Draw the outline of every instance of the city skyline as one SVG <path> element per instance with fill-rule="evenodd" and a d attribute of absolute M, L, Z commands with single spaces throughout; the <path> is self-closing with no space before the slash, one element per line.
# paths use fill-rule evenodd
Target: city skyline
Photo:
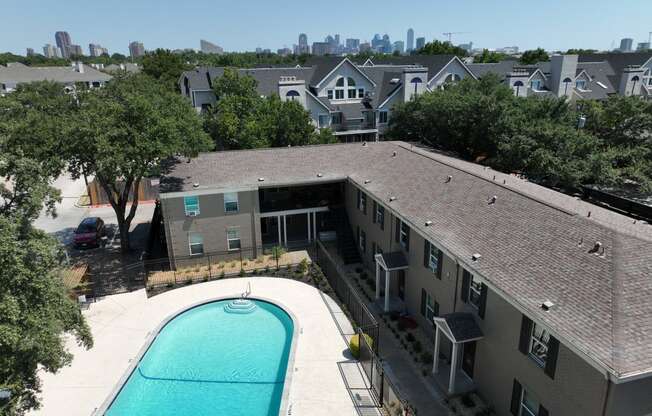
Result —
<path fill-rule="evenodd" d="M 538 23 L 547 21 L 548 25 L 537 25 L 537 30 L 521 15 L 522 11 L 516 0 L 502 0 L 499 7 L 473 4 L 472 0 L 460 0 L 459 7 L 436 10 L 425 0 L 416 0 L 415 8 L 423 7 L 424 13 L 413 14 L 408 10 L 393 10 L 390 17 L 385 7 L 370 8 L 359 4 L 345 4 L 353 12 L 366 17 L 353 29 L 343 21 L 308 15 L 304 7 L 279 7 L 254 0 L 254 4 L 237 4 L 221 10 L 219 14 L 209 12 L 191 16 L 168 0 L 157 2 L 146 0 L 124 3 L 125 7 L 119 7 L 122 0 L 101 7 L 102 21 L 97 19 L 98 13 L 90 14 L 79 0 L 73 0 L 66 10 L 51 9 L 46 0 L 35 0 L 29 14 L 18 0 L 8 0 L 4 8 L 5 14 L 13 17 L 2 22 L 5 30 L 17 36 L 0 36 L 0 51 L 24 54 L 27 47 L 40 51 L 45 44 L 54 44 L 53 33 L 66 30 L 71 36 L 73 44 L 85 46 L 96 42 L 114 53 L 128 54 L 128 44 L 136 39 L 153 49 L 161 47 L 171 49 L 198 48 L 198 40 L 206 39 L 223 47 L 225 51 L 251 51 L 258 48 L 275 50 L 296 45 L 298 33 L 306 33 L 310 44 L 321 41 L 329 34 L 340 33 L 342 44 L 347 38 L 370 42 L 375 33 L 388 34 L 391 39 L 403 41 L 407 47 L 407 29 L 414 29 L 414 38 L 446 40 L 445 32 L 467 32 L 453 36 L 453 44 L 472 43 L 477 47 L 493 49 L 516 44 L 523 50 L 542 47 L 548 50 L 565 50 L 571 48 L 613 49 L 618 47 L 621 38 L 634 38 L 634 44 L 647 41 L 652 24 L 648 23 L 645 13 L 635 13 L 637 4 L 645 8 L 645 0 L 633 0 L 627 9 L 606 1 L 593 2 L 591 8 L 578 4 L 552 0 L 537 18 Z M 217 9 L 213 1 L 199 0 L 196 9 L 205 6 L 208 11 Z M 297 23 L 290 25 L 277 25 L 280 18 Z M 553 10 L 562 6 L 565 11 L 563 19 Z M 461 12 L 467 5 L 473 9 L 473 13 Z M 571 17 L 582 15 L 581 21 Z M 176 27 L 173 34 L 168 27 Z M 114 30 L 118 23 L 121 30 Z M 300 3 L 292 0 L 288 4 Z"/>

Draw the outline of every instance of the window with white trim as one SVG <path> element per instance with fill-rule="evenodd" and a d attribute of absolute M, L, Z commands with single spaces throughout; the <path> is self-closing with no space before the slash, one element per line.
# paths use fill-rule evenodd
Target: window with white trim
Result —
<path fill-rule="evenodd" d="M 330 119 L 330 115 L 328 114 L 319 114 L 318 119 L 318 126 L 321 128 L 327 127 L 329 123 Z"/>
<path fill-rule="evenodd" d="M 471 305 L 478 309 L 479 309 L 482 290 L 482 280 L 477 276 L 471 274 L 469 284 L 469 291 L 468 298 Z"/>
<path fill-rule="evenodd" d="M 535 91 L 540 91 L 542 88 L 542 81 L 539 79 L 535 79 L 530 82 L 530 88 Z"/>
<path fill-rule="evenodd" d="M 538 364 L 543 367 L 545 366 L 548 355 L 548 346 L 550 339 L 550 334 L 540 325 L 533 322 L 532 325 L 532 330 L 530 339 L 529 356 Z"/>
<path fill-rule="evenodd" d="M 520 416 L 538 416 L 540 407 L 539 403 L 532 395 L 528 393 L 527 389 L 523 388 L 520 403 Z"/>
<path fill-rule="evenodd" d="M 364 253 L 365 253 L 366 249 L 366 233 L 362 230 L 360 230 L 359 239 L 359 247 L 361 252 Z"/>
<path fill-rule="evenodd" d="M 232 229 L 227 229 L 227 244 L 228 250 L 238 250 L 241 248 L 240 235 L 240 230 L 236 228 L 230 228 Z"/>
<path fill-rule="evenodd" d="M 407 223 L 403 222 L 401 222 L 400 227 L 400 232 L 399 241 L 402 246 L 407 249 L 407 248 L 409 244 L 409 227 Z"/>
<path fill-rule="evenodd" d="M 239 208 L 238 199 L 238 193 L 236 192 L 232 192 L 228 193 L 224 193 L 224 209 L 226 213 L 231 213 L 238 212 Z"/>
<path fill-rule="evenodd" d="M 342 113 L 340 112 L 336 112 L 331 114 L 331 124 L 338 125 L 342 123 Z"/>
<path fill-rule="evenodd" d="M 388 111 L 384 110 L 380 110 L 382 111 L 379 111 L 379 124 L 383 124 L 388 122 Z"/>
<path fill-rule="evenodd" d="M 189 235 L 189 250 L 191 256 L 196 255 L 203 255 L 204 253 L 203 242 L 203 238 L 200 234 L 192 231 Z"/>
<path fill-rule="evenodd" d="M 425 316 L 427 318 L 428 322 L 433 323 L 433 319 L 436 315 L 436 309 L 438 309 L 436 306 L 437 302 L 434 299 L 430 294 L 431 293 L 426 292 Z"/>
<path fill-rule="evenodd" d="M 184 199 L 184 210 L 186 216 L 196 216 L 200 214 L 200 210 L 198 196 L 185 196 Z"/>
<path fill-rule="evenodd" d="M 337 100 L 349 99 L 353 99 L 360 98 L 364 97 L 364 88 L 358 88 L 355 81 L 352 77 L 339 77 L 336 82 L 334 90 L 334 99 Z M 328 90 L 329 97 L 332 101 L 332 90 Z"/>
<path fill-rule="evenodd" d="M 580 90 L 585 90 L 586 88 L 586 80 L 582 79 L 578 79 L 575 83 L 577 89 Z"/>
<path fill-rule="evenodd" d="M 430 243 L 429 246 L 430 247 L 429 254 L 429 267 L 433 272 L 437 272 L 438 268 L 439 256 L 439 250 L 434 244 Z"/>
<path fill-rule="evenodd" d="M 359 200 L 358 204 L 359 210 L 366 213 L 366 209 L 367 197 L 365 193 L 366 192 L 359 191 L 358 196 L 359 196 Z"/>
<path fill-rule="evenodd" d="M 384 226 L 384 216 L 385 210 L 384 208 L 381 204 L 377 204 L 377 206 L 375 214 L 375 222 L 379 224 L 381 228 L 381 230 Z"/>
<path fill-rule="evenodd" d="M 334 93 L 332 89 L 328 89 L 330 90 L 327 90 L 327 96 L 329 100 L 332 100 L 334 96 Z"/>

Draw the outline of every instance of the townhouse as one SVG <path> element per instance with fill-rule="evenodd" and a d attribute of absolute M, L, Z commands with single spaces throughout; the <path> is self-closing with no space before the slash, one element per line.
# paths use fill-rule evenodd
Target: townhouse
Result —
<path fill-rule="evenodd" d="M 220 251 L 226 258 L 246 248 L 254 258 L 264 247 L 322 240 L 353 238 L 360 261 L 374 274 L 378 307 L 410 314 L 434 341 L 433 377 L 449 395 L 474 389 L 495 407 L 497 415 L 610 415 L 646 416 L 652 413 L 652 228 L 646 224 L 491 169 L 399 142 L 380 142 L 205 153 L 191 160 L 179 160 L 161 181 L 161 206 L 170 265 Z M 337 224 L 349 224 L 346 233 Z"/>
<path fill-rule="evenodd" d="M 104 73 L 92 67 L 79 62 L 74 62 L 71 66 L 51 67 L 39 67 L 27 66 L 21 63 L 9 63 L 5 66 L 0 65 L 0 93 L 9 93 L 16 89 L 19 84 L 40 81 L 52 81 L 64 84 L 67 88 L 72 89 L 77 83 L 81 83 L 90 88 L 94 88 L 101 87 L 112 78 L 109 74 Z"/>

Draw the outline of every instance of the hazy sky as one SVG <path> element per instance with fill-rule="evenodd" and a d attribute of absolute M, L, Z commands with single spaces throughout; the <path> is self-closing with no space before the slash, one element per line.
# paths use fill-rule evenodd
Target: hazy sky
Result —
<path fill-rule="evenodd" d="M 553 50 L 563 50 L 573 47 L 607 49 L 618 45 L 621 37 L 633 37 L 635 42 L 647 41 L 648 32 L 652 31 L 651 0 L 549 0 L 543 1 L 521 0 L 434 0 L 386 1 L 350 0 L 346 1 L 246 0 L 232 1 L 213 0 L 0 0 L 0 52 L 8 51 L 24 54 L 27 46 L 41 53 L 44 43 L 54 43 L 54 31 L 68 30 L 74 43 L 80 44 L 86 53 L 91 42 L 108 47 L 110 52 L 126 53 L 131 40 L 141 40 L 147 48 L 198 48 L 201 38 L 217 43 L 227 50 L 253 50 L 257 47 L 276 49 L 297 43 L 298 32 L 307 32 L 309 42 L 320 41 L 328 34 L 340 33 L 342 41 L 348 37 L 369 40 L 376 33 L 389 34 L 392 40 L 405 40 L 408 27 L 414 28 L 416 37 L 444 39 L 442 32 L 469 32 L 453 36 L 453 43 L 475 42 L 473 46 L 491 48 L 515 45 L 527 50 L 539 46 Z"/>

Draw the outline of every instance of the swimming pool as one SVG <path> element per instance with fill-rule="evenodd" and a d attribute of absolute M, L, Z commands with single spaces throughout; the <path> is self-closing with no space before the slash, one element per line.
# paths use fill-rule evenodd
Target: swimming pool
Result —
<path fill-rule="evenodd" d="M 251 300 L 251 307 L 228 300 L 221 300 L 197 306 L 178 315 L 166 324 L 149 347 L 105 413 L 109 416 L 137 415 L 141 416 L 154 415 L 160 416 L 219 415 L 278 416 L 280 410 L 294 330 L 293 322 L 286 312 L 277 306 L 261 300 Z"/>

